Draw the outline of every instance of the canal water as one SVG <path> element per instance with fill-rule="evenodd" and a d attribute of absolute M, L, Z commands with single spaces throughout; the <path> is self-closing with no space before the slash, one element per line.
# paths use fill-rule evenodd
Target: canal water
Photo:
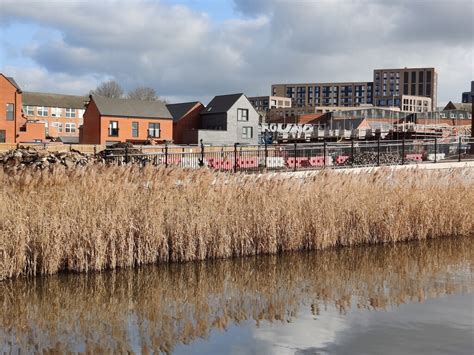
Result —
<path fill-rule="evenodd" d="M 360 247 L 272 256 L 264 256 L 195 263 L 152 266 L 85 275 L 65 274 L 42 278 L 12 280 L 0 282 L 0 352 L 120 352 L 150 353 L 154 351 L 182 354 L 473 354 L 474 283 L 472 278 L 474 267 L 473 240 L 469 238 L 437 240 L 381 246 Z"/>

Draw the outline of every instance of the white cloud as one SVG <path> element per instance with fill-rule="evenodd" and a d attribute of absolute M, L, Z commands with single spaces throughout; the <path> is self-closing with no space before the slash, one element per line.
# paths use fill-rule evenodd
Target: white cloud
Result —
<path fill-rule="evenodd" d="M 6 0 L 1 4 L 0 26 L 21 22 L 39 26 L 41 31 L 23 51 L 24 55 L 36 64 L 40 71 L 59 79 L 63 77 L 82 83 L 90 78 L 88 89 L 95 87 L 98 78 L 116 78 L 127 90 L 141 84 L 154 87 L 161 96 L 177 98 L 194 98 L 206 101 L 214 95 L 242 91 L 250 95 L 269 94 L 271 84 L 280 82 L 372 80 L 372 69 L 382 67 L 435 66 L 439 73 L 439 101 L 459 100 L 462 91 L 466 91 L 473 76 L 473 28 L 470 21 L 474 6 L 470 0 L 454 0 L 454 4 L 443 1 L 405 0 L 394 2 L 386 0 L 364 0 L 351 2 L 344 0 L 293 1 L 249 0 L 235 0 L 236 18 L 220 22 L 185 6 L 147 0 L 113 1 L 72 0 L 68 1 L 19 1 Z M 41 89 L 50 91 L 59 86 L 46 79 Z M 4 65 L 1 69 L 11 75 Z"/>

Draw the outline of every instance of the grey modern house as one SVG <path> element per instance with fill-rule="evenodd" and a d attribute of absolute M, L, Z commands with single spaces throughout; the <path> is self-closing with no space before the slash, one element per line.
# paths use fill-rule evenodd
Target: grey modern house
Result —
<path fill-rule="evenodd" d="M 246 96 L 242 93 L 235 94 L 215 96 L 211 101 L 201 112 L 201 117 L 198 138 L 205 144 L 221 145 L 246 144 L 258 144 L 258 136 L 259 114 L 252 105 Z"/>

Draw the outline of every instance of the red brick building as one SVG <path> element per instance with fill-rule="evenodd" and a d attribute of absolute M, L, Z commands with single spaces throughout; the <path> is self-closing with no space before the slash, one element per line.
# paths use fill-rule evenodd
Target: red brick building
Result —
<path fill-rule="evenodd" d="M 85 105 L 89 98 L 85 96 L 66 95 L 35 92 L 23 92 L 23 113 L 28 119 L 40 122 L 44 122 L 46 130 L 46 136 L 52 138 L 57 138 L 66 143 L 79 143 L 79 128 L 83 123 L 83 116 L 85 109 Z"/>
<path fill-rule="evenodd" d="M 22 114 L 22 92 L 19 86 L 12 77 L 7 77 L 0 73 L 0 143 L 40 142 L 45 140 L 45 129 L 44 124 L 33 120 L 29 120 Z"/>
<path fill-rule="evenodd" d="M 200 121 L 200 112 L 204 109 L 204 105 L 199 102 L 189 102 L 185 103 L 168 104 L 167 107 L 173 118 L 173 143 L 178 144 L 196 144 L 198 141 L 198 132 Z"/>
<path fill-rule="evenodd" d="M 172 117 L 165 104 L 160 101 L 144 101 L 128 99 L 117 99 L 91 95 L 84 114 L 84 122 L 80 129 L 80 144 L 89 144 L 108 145 L 120 142 L 130 142 L 136 144 L 142 144 L 149 140 L 157 142 L 172 141 L 173 137 L 173 122 Z"/>

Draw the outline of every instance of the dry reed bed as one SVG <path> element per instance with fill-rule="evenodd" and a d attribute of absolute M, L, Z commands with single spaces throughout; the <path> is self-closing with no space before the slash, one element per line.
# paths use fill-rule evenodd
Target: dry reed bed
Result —
<path fill-rule="evenodd" d="M 472 236 L 474 225 L 472 214 L 474 199 L 474 175 L 472 170 L 466 169 L 447 171 L 401 171 L 383 170 L 360 174 L 342 174 L 330 171 L 301 179 L 217 174 L 206 171 L 197 171 L 149 168 L 93 166 L 75 170 L 56 169 L 42 172 L 26 171 L 11 176 L 0 171 L 0 279 L 23 275 L 52 274 L 61 270 L 84 272 L 160 262 L 196 260 L 338 246 L 392 242 L 454 236 Z"/>
<path fill-rule="evenodd" d="M 312 253 L 289 253 L 285 255 L 225 260 L 213 262 L 163 265 L 125 271 L 84 275 L 59 275 L 46 278 L 6 280 L 0 284 L 0 349 L 6 352 L 44 352 L 65 353 L 81 351 L 87 353 L 121 353 L 134 352 L 149 353 L 151 349 L 171 353 L 178 343 L 189 343 L 198 338 L 208 336 L 213 329 L 223 329 L 246 320 L 254 320 L 257 325 L 263 322 L 292 322 L 300 313 L 312 312 L 316 317 L 329 311 L 338 311 L 343 314 L 353 307 L 371 310 L 388 309 L 406 302 L 422 302 L 429 298 L 471 291 L 474 285 L 471 276 L 473 268 L 473 238 L 447 238 L 411 243 L 399 243 L 394 245 L 336 249 Z"/>

